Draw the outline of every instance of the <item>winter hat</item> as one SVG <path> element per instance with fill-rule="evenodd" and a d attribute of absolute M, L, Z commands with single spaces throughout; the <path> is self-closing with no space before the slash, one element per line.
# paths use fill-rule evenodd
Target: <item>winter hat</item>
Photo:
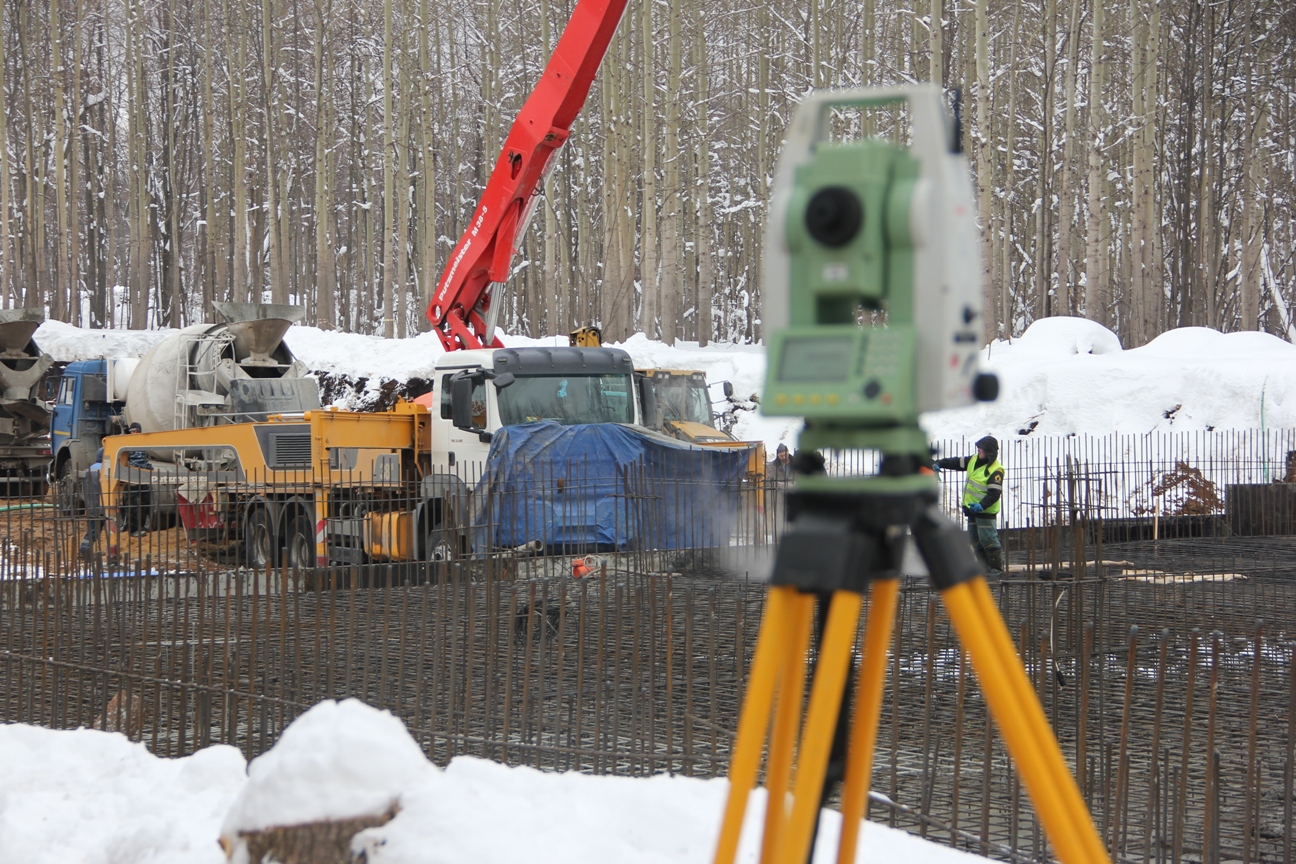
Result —
<path fill-rule="evenodd" d="M 992 436 L 986 436 L 976 442 L 976 447 L 984 451 L 988 458 L 992 461 L 997 458 L 999 447 L 997 439 Z"/>
<path fill-rule="evenodd" d="M 780 443 L 776 449 L 776 454 L 781 453 L 789 452 L 789 450 L 785 443 Z"/>

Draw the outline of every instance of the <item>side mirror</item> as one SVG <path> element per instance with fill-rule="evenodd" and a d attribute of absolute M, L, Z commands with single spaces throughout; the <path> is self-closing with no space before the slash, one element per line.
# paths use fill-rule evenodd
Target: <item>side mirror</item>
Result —
<path fill-rule="evenodd" d="M 512 385 L 516 380 L 513 373 L 504 372 L 496 375 L 493 380 L 497 390 L 502 390 Z"/>
<path fill-rule="evenodd" d="M 640 389 L 641 397 L 642 422 L 645 427 L 653 429 L 659 429 L 661 425 L 658 416 L 658 407 L 655 389 L 651 381 L 645 378 Z"/>
<path fill-rule="evenodd" d="M 451 379 L 451 393 L 452 423 L 457 428 L 470 431 L 474 429 L 472 403 L 472 394 L 474 383 L 472 376 L 460 373 Z"/>
<path fill-rule="evenodd" d="M 734 395 L 734 389 L 732 383 L 726 380 L 722 382 L 722 390 L 725 398 L 731 400 Z"/>

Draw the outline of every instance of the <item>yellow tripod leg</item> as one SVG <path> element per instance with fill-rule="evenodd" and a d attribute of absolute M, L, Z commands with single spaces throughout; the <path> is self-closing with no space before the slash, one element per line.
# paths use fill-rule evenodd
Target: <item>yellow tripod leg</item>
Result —
<path fill-rule="evenodd" d="M 815 601 L 814 595 L 802 593 L 792 588 L 775 589 L 793 591 L 790 609 L 789 641 L 785 645 L 778 682 L 774 724 L 767 761 L 767 787 L 768 797 L 761 856 L 762 862 L 773 862 L 780 838 L 788 818 L 787 793 L 796 756 L 796 738 L 803 705 L 806 659 Z"/>
<path fill-rule="evenodd" d="M 767 732 L 776 684 L 776 677 L 787 649 L 792 601 L 796 599 L 795 589 L 788 587 L 776 587 L 770 589 L 749 676 L 749 683 L 739 722 L 730 769 L 730 785 L 720 837 L 714 859 L 715 864 L 732 864 L 735 858 L 749 795 L 754 785 Z"/>
<path fill-rule="evenodd" d="M 841 803 L 842 827 L 837 859 L 838 864 L 851 864 L 854 858 L 870 782 L 885 681 L 888 651 L 891 639 L 899 590 L 899 579 L 889 579 L 873 583 L 871 587 L 871 603 L 866 623 L 863 655 L 856 691 L 856 700 L 847 755 L 847 765 Z"/>
<path fill-rule="evenodd" d="M 791 818 L 785 833 L 780 839 L 776 861 L 780 864 L 804 864 L 816 820 L 827 764 L 839 714 L 862 602 L 861 594 L 840 590 L 833 593 L 820 650 L 801 739 Z"/>
<path fill-rule="evenodd" d="M 942 591 L 942 599 L 961 642 L 967 650 L 988 705 L 1057 854 L 1063 864 L 1104 864 L 1109 860 L 1040 705 L 983 578 L 979 577 Z"/>
<path fill-rule="evenodd" d="M 1022 666 L 1015 647 L 990 590 L 983 579 L 978 579 L 968 585 L 990 637 L 994 639 L 1003 664 L 1016 672 L 1010 678 L 1018 693 L 1018 701 L 1025 707 L 1021 716 L 1030 718 L 1029 726 L 1044 757 L 1044 764 L 1052 777 L 1067 813 L 1071 816 L 1088 858 L 1082 859 L 1092 862 L 1110 862 L 1108 852 L 1094 825 L 1091 816 L 1036 694 Z"/>

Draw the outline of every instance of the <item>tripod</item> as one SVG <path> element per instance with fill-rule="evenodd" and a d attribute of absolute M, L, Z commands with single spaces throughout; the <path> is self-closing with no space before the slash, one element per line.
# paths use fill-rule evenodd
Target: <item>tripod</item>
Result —
<path fill-rule="evenodd" d="M 961 643 L 968 653 L 988 705 L 1049 838 L 1063 864 L 1098 864 L 1109 859 L 963 532 L 938 511 L 935 481 L 916 473 L 844 481 L 807 477 L 809 489 L 788 493 L 789 529 L 779 548 L 752 665 L 730 769 L 730 790 L 714 864 L 733 864 L 748 798 L 758 773 L 762 746 L 770 732 L 766 778 L 768 798 L 760 860 L 765 864 L 803 864 L 809 859 L 820 810 L 832 778 L 826 783 L 832 752 L 845 746 L 844 770 L 838 864 L 853 862 L 871 774 L 890 642 L 899 590 L 899 565 L 907 527 L 912 533 Z M 857 678 L 854 717 L 849 724 L 841 711 L 865 589 L 872 595 Z M 826 605 L 808 705 L 797 742 L 806 681 L 806 662 L 816 601 Z"/>

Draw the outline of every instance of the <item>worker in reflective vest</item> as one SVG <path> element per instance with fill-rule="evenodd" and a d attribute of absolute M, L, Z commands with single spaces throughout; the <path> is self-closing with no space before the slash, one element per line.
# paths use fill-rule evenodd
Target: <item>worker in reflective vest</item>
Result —
<path fill-rule="evenodd" d="M 998 442 L 993 436 L 986 436 L 976 442 L 977 456 L 952 457 L 938 460 L 934 465 L 939 469 L 967 471 L 967 475 L 961 507 L 968 519 L 968 529 L 973 547 L 987 567 L 987 576 L 992 578 L 1002 575 L 1004 564 L 1002 549 L 997 530 L 997 517 L 1001 509 L 1004 475 L 1004 469 L 998 460 Z"/>

